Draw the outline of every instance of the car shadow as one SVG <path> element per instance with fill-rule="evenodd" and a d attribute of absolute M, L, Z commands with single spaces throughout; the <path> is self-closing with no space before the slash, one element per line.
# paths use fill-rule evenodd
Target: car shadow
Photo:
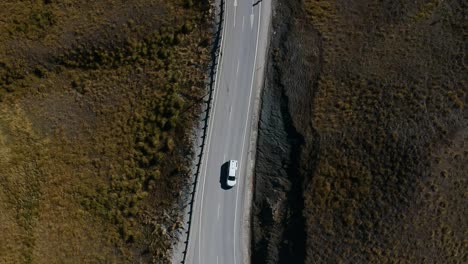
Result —
<path fill-rule="evenodd" d="M 233 188 L 227 185 L 227 180 L 228 172 L 229 162 L 224 162 L 226 163 L 222 164 L 220 172 L 220 184 L 222 189 L 227 190 Z"/>

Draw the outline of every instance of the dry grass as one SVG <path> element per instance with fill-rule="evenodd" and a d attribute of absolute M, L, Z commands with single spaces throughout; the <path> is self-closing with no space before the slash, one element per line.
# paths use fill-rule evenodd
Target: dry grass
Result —
<path fill-rule="evenodd" d="M 209 38 L 207 8 L 203 3 L 195 1 L 190 7 L 186 1 L 152 1 L 138 0 L 131 3 L 110 0 L 106 1 L 8 1 L 0 3 L 0 207 L 1 213 L 0 240 L 9 242 L 0 244 L 0 263 L 27 263 L 166 262 L 171 237 L 178 224 L 178 211 L 173 207 L 180 195 L 177 190 L 184 182 L 186 158 L 189 153 L 187 131 L 191 127 L 197 107 L 188 108 L 204 91 L 204 75 L 208 58 Z"/>
<path fill-rule="evenodd" d="M 307 19 L 299 18 L 294 27 L 298 34 L 309 34 L 316 37 L 319 47 L 314 45 L 306 51 L 321 64 L 308 74 L 317 78 L 303 84 L 300 79 L 283 76 L 295 126 L 307 141 L 302 150 L 302 172 L 305 177 L 304 194 L 305 199 L 304 210 L 307 234 L 306 263 L 423 263 L 430 261 L 437 263 L 466 263 L 466 244 L 463 238 L 466 232 L 466 180 L 466 129 L 466 66 L 464 60 L 466 53 L 463 36 L 463 1 L 325 1 L 305 0 L 303 6 Z M 286 61 L 295 56 L 294 48 L 286 55 L 280 54 L 277 61 Z"/>

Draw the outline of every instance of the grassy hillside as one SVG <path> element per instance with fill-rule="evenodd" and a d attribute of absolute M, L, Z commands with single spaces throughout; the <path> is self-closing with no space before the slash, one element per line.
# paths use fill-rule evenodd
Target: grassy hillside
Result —
<path fill-rule="evenodd" d="M 286 197 L 290 204 L 282 222 L 290 232 L 283 234 L 269 228 L 271 218 L 263 217 L 259 221 L 273 237 L 281 236 L 286 242 L 271 248 L 259 248 L 274 257 L 280 245 L 281 249 L 278 259 L 285 261 L 303 253 L 306 263 L 465 263 L 467 259 L 466 235 L 468 214 L 466 205 L 468 125 L 466 107 L 467 80 L 464 2 L 459 0 L 439 1 L 420 0 L 416 1 L 324 0 L 279 1 L 275 30 L 272 58 L 275 75 L 271 78 L 286 96 L 288 108 L 294 127 L 300 135 L 288 133 L 288 141 L 302 142 L 297 155 L 286 156 L 284 164 L 299 159 L 299 172 L 289 169 L 289 183 L 302 190 L 304 200 L 295 199 L 292 192 Z M 298 210 L 303 213 L 306 237 L 303 245 L 299 221 L 292 218 Z M 284 200 L 269 194 L 267 202 L 273 209 Z M 260 211 L 268 216 L 269 208 L 260 204 Z M 269 179 L 273 184 L 281 179 Z M 294 185 L 300 179 L 302 185 Z M 281 187 L 274 190 L 281 193 Z"/>
<path fill-rule="evenodd" d="M 304 131 L 303 121 L 310 121 L 318 136 L 314 144 L 305 146 L 304 153 L 319 151 L 317 165 L 313 169 L 304 164 L 307 175 L 304 192 L 307 239 L 307 263 L 424 263 L 429 261 L 437 263 L 466 263 L 466 245 L 465 240 L 467 227 L 466 194 L 467 129 L 466 108 L 466 48 L 463 32 L 463 1 L 446 1 L 332 1 L 304 0 L 308 20 L 321 38 L 321 69 L 316 81 L 310 116 L 296 115 L 295 122 Z"/>
<path fill-rule="evenodd" d="M 165 263 L 174 230 L 179 226 L 178 209 L 175 204 L 180 195 L 179 189 L 186 179 L 186 166 L 190 154 L 188 136 L 197 112 L 197 100 L 204 95 L 204 81 L 210 46 L 210 18 L 206 1 L 151 1 L 143 0 L 129 1 L 109 0 L 101 1 L 65 0 L 21 1 L 10 0 L 0 2 L 0 212 L 0 242 L 0 263 L 89 263 L 106 262 L 131 263 L 146 262 Z"/>

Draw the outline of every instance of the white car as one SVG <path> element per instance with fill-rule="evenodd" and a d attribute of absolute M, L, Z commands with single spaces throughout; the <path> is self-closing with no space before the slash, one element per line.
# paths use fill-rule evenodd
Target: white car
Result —
<path fill-rule="evenodd" d="M 229 162 L 227 180 L 227 186 L 231 187 L 235 186 L 237 181 L 236 178 L 236 174 L 238 167 L 238 161 L 236 160 L 230 160 Z"/>

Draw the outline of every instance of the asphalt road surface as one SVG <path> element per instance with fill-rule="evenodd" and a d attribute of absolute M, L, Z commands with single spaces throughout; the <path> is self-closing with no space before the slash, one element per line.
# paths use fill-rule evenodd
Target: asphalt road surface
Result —
<path fill-rule="evenodd" d="M 250 208 L 252 173 L 251 168 L 252 152 L 251 145 L 253 120 L 252 116 L 257 114 L 254 104 L 262 87 L 265 60 L 271 16 L 271 0 L 225 0 L 225 6 L 224 25 L 220 59 L 216 78 L 214 98 L 208 126 L 208 134 L 197 187 L 187 254 L 187 263 L 207 264 L 216 263 L 250 263 L 249 249 L 250 243 L 248 217 Z M 238 160 L 239 164 L 237 185 L 230 189 L 223 188 L 222 169 L 223 164 L 232 159 Z"/>

